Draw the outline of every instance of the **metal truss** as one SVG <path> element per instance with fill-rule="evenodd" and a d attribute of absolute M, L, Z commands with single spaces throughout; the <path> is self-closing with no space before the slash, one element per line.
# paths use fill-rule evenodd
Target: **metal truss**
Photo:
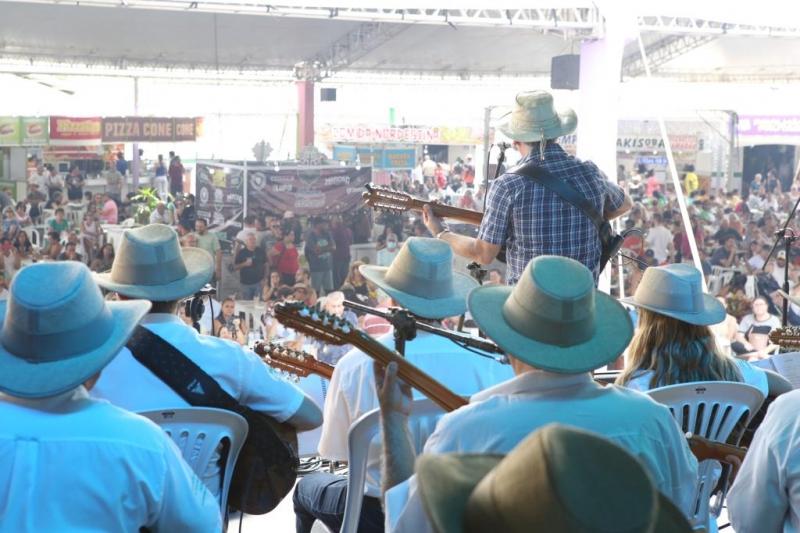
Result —
<path fill-rule="evenodd" d="M 641 32 L 656 32 L 678 34 L 711 35 L 718 36 L 724 35 L 745 36 L 790 37 L 800 37 L 800 26 L 790 27 L 761 26 L 757 25 L 728 23 L 684 17 L 648 16 L 638 17 L 638 27 Z"/>
<path fill-rule="evenodd" d="M 326 77 L 335 72 L 346 68 L 362 57 L 386 43 L 412 26 L 408 25 L 389 24 L 377 22 L 363 22 L 354 29 L 332 43 L 327 50 L 319 53 L 314 59 L 324 69 Z"/>
<path fill-rule="evenodd" d="M 717 38 L 713 35 L 668 35 L 645 47 L 648 63 L 652 72 L 656 72 L 664 64 L 688 52 L 704 45 Z M 635 77 L 645 73 L 644 62 L 637 45 L 630 47 L 634 50 L 623 58 L 622 72 L 623 76 Z"/>

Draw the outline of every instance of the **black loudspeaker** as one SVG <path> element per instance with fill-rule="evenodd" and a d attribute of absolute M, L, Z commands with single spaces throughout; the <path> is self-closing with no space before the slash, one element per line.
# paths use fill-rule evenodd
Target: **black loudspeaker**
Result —
<path fill-rule="evenodd" d="M 331 101 L 336 101 L 336 94 L 337 88 L 321 88 L 320 93 L 320 98 L 322 102 Z"/>
<path fill-rule="evenodd" d="M 551 82 L 550 87 L 553 89 L 560 89 L 575 90 L 579 89 L 580 54 L 570 54 L 568 55 L 554 56 L 551 61 Z"/>

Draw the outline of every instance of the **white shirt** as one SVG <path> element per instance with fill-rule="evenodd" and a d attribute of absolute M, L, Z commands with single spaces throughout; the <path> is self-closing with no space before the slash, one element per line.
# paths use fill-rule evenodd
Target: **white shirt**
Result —
<path fill-rule="evenodd" d="M 336 365 L 326 397 L 321 438 L 319 444 L 319 452 L 324 458 L 341 461 L 348 461 L 348 430 L 351 424 L 364 414 L 379 407 L 376 394 L 372 359 L 359 350 L 355 349 L 344 356 Z M 458 394 L 469 395 L 513 377 L 512 367 L 467 351 L 441 336 L 419 331 L 415 339 L 406 343 L 405 358 Z M 368 454 L 366 484 L 366 495 L 380 497 L 380 446 L 372 445 Z M 383 345 L 394 348 L 393 334 L 387 334 L 378 339 Z M 419 391 L 413 389 L 413 400 L 426 398 Z M 424 442 L 425 436 L 416 435 L 417 442 Z M 373 443 L 382 442 L 378 436 Z"/>
<path fill-rule="evenodd" d="M 754 254 L 748 261 L 748 265 L 752 268 L 756 270 L 763 268 L 766 259 L 759 254 Z"/>
<path fill-rule="evenodd" d="M 745 360 L 734 359 L 741 373 L 744 383 L 756 387 L 763 393 L 765 397 L 768 396 L 768 385 L 767 376 L 763 369 L 754 366 Z M 636 374 L 625 386 L 631 389 L 643 392 L 651 390 L 650 383 L 653 373 L 654 372 L 649 370 Z"/>
<path fill-rule="evenodd" d="M 254 227 L 245 227 L 237 233 L 235 239 L 244 243 L 248 235 L 251 234 L 257 237 L 257 229 Z M 258 243 L 258 237 L 257 239 L 257 245 Z"/>
<path fill-rule="evenodd" d="M 662 225 L 658 225 L 650 229 L 646 237 L 645 241 L 647 248 L 652 249 L 654 253 L 654 256 L 659 263 L 663 263 L 668 258 L 668 248 L 673 240 L 673 235 L 667 228 Z"/>
<path fill-rule="evenodd" d="M 775 316 L 770 314 L 766 320 L 762 321 L 757 321 L 755 317 L 752 313 L 744 316 L 739 324 L 739 328 L 738 331 L 746 335 L 752 326 L 767 326 L 773 329 L 781 328 L 780 320 Z"/>
<path fill-rule="evenodd" d="M 589 374 L 563 375 L 539 371 L 525 373 L 495 387 L 482 391 L 471 398 L 470 404 L 444 416 L 425 445 L 424 453 L 508 453 L 532 432 L 550 423 L 560 423 L 594 432 L 621 446 L 639 458 L 649 471 L 656 487 L 688 516 L 693 506 L 697 481 L 697 463 L 669 410 L 641 393 L 612 385 L 604 387 L 594 382 Z M 385 501 L 387 531 L 417 533 L 426 533 L 432 531 L 416 489 L 416 475 L 386 492 Z"/>
<path fill-rule="evenodd" d="M 297 412 L 305 395 L 295 386 L 282 378 L 253 353 L 234 342 L 200 334 L 174 314 L 149 314 L 140 323 L 186 355 L 219 383 L 222 388 L 240 402 L 283 423 Z M 92 396 L 105 399 L 123 408 L 136 412 L 190 406 L 181 397 L 137 361 L 127 348 L 123 348 L 118 355 L 103 371 L 100 378 L 92 390 Z M 216 496 L 219 485 L 217 462 L 212 460 L 203 480 Z"/>
<path fill-rule="evenodd" d="M 219 505 L 182 459 L 177 448 L 161 429 L 150 421 L 122 410 L 106 402 L 89 398 L 83 386 L 57 396 L 41 399 L 22 399 L 0 394 L 0 490 L 0 532 L 38 531 L 116 531 L 137 532 L 141 526 L 154 531 L 218 532 L 221 528 Z"/>
<path fill-rule="evenodd" d="M 150 216 L 149 220 L 151 224 L 157 223 L 158 224 L 172 225 L 172 213 L 169 209 L 165 209 L 163 214 L 159 213 L 157 209 L 152 212 Z"/>
<path fill-rule="evenodd" d="M 800 531 L 800 418 L 797 413 L 800 408 L 800 389 L 779 396 L 769 407 L 766 417 L 756 432 L 743 464 L 727 497 L 728 513 L 733 527 L 737 533 L 750 533 L 775 532 L 792 533 Z"/>

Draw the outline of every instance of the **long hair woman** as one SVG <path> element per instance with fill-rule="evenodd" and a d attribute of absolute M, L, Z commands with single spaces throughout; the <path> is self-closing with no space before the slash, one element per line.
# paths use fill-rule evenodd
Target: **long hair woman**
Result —
<path fill-rule="evenodd" d="M 227 298 L 222 301 L 219 314 L 214 320 L 214 332 L 216 336 L 233 340 L 243 345 L 246 344 L 248 329 L 247 324 L 234 315 L 235 307 L 235 300 L 232 298 Z"/>
<path fill-rule="evenodd" d="M 625 367 L 616 384 L 643 391 L 674 384 L 703 381 L 726 381 L 743 382 L 755 386 L 767 396 L 769 387 L 766 373 L 744 361 L 725 355 L 717 349 L 714 335 L 709 326 L 723 321 L 726 316 L 724 307 L 713 297 L 702 292 L 701 275 L 695 268 L 685 264 L 674 264 L 661 267 L 651 267 L 646 270 L 634 296 L 622 301 L 638 307 L 638 325 L 629 349 Z"/>

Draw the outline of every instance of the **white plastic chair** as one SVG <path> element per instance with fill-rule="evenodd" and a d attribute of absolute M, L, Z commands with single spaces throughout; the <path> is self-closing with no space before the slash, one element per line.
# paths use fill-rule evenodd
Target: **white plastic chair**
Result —
<path fill-rule="evenodd" d="M 220 446 L 227 450 L 220 473 L 221 485 L 217 491 L 210 487 L 211 492 L 219 494 L 222 516 L 226 516 L 228 492 L 235 464 L 248 432 L 248 422 L 240 415 L 226 410 L 211 408 L 180 408 L 136 413 L 157 423 L 177 445 L 184 459 L 199 478 L 203 479 L 212 460 L 217 456 L 216 452 Z"/>
<path fill-rule="evenodd" d="M 648 394 L 656 401 L 668 407 L 682 430 L 718 442 L 728 442 L 738 444 L 744 430 L 763 402 L 764 396 L 760 390 L 750 385 L 736 382 L 715 381 L 713 382 L 698 382 L 673 385 L 650 390 Z M 710 501 L 712 492 L 719 476 L 719 462 L 707 459 L 698 465 L 698 484 L 693 515 L 689 517 L 693 528 L 709 530 L 709 519 L 718 516 L 726 493 L 719 494 L 712 507 Z M 734 431 L 738 432 L 731 438 Z"/>
<path fill-rule="evenodd" d="M 342 527 L 339 533 L 356 533 L 359 521 L 364 493 L 364 485 L 366 476 L 368 451 L 379 431 L 380 409 L 375 409 L 363 415 L 351 425 L 348 435 L 348 455 L 349 467 L 346 503 Z M 438 420 L 444 414 L 443 409 L 428 399 L 413 401 L 409 421 L 409 428 L 414 441 L 413 443 L 417 452 L 421 451 L 425 441 L 432 432 Z"/>
<path fill-rule="evenodd" d="M 41 245 L 41 240 L 39 232 L 35 227 L 31 226 L 27 226 L 22 228 L 25 231 L 32 246 L 39 248 Z"/>

